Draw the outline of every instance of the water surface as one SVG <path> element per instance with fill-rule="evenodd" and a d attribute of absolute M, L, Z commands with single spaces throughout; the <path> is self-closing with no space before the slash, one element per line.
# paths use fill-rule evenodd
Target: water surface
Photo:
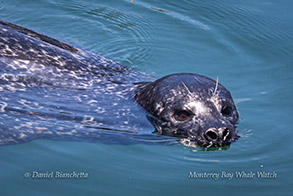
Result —
<path fill-rule="evenodd" d="M 216 194 L 221 195 L 233 194 L 246 195 L 290 195 L 292 191 L 292 147 L 290 140 L 292 136 L 292 91 L 293 15 L 290 8 L 293 4 L 289 1 L 175 1 L 168 0 L 160 1 L 125 0 L 121 1 L 56 1 L 52 0 L 34 1 L 10 1 L 0 0 L 0 18 L 101 54 L 135 70 L 147 73 L 157 78 L 171 73 L 184 72 L 198 73 L 216 79 L 230 90 L 240 113 L 240 120 L 238 128 L 241 138 L 230 146 L 229 150 L 217 151 L 196 151 L 192 148 L 181 145 L 136 144 L 132 145 L 91 143 L 85 142 L 40 140 L 18 145 L 4 146 L 0 147 L 1 195 L 67 195 L 71 194 L 88 195 L 189 195 L 197 194 L 204 195 Z M 24 173 L 33 171 L 46 172 L 88 172 L 88 179 L 39 179 L 25 178 Z M 269 179 L 261 178 L 235 178 L 236 171 L 253 172 L 275 172 L 277 176 Z M 190 172 L 205 173 L 233 173 L 234 177 L 230 180 L 221 176 L 218 180 L 211 177 L 202 177 L 189 178 Z"/>

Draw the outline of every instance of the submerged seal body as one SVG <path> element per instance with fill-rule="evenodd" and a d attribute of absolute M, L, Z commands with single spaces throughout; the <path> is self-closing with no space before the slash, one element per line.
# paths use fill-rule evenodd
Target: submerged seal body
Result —
<path fill-rule="evenodd" d="M 139 135 L 147 136 L 156 134 L 150 134 L 151 124 L 155 127 L 157 134 L 186 138 L 195 142 L 199 145 L 207 147 L 228 145 L 237 138 L 236 123 L 238 119 L 238 113 L 228 90 L 217 82 L 204 76 L 193 74 L 177 74 L 169 75 L 157 80 L 143 73 L 132 70 L 92 52 L 82 50 L 57 40 L 30 30 L 4 21 L 0 21 L 0 145 L 4 145 L 27 142 L 32 140 L 41 138 L 63 140 L 70 140 L 95 141 L 105 140 L 113 142 L 115 137 L 128 143 Z"/>

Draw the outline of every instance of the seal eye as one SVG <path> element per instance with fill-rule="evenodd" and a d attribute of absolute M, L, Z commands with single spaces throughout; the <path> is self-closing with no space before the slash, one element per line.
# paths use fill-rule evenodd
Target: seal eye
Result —
<path fill-rule="evenodd" d="M 175 112 L 175 116 L 176 120 L 180 121 L 184 121 L 188 119 L 191 115 L 192 114 L 188 111 L 184 110 L 179 110 Z"/>
<path fill-rule="evenodd" d="M 232 113 L 232 107 L 228 106 L 226 106 L 222 109 L 221 113 L 222 111 L 222 114 L 227 115 L 231 115 Z"/>

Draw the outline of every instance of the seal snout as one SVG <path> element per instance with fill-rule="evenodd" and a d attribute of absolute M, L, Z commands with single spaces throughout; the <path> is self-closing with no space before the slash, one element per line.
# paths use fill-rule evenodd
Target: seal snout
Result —
<path fill-rule="evenodd" d="M 230 132 L 229 128 L 223 127 L 225 128 L 210 128 L 203 133 L 203 136 L 206 141 L 207 139 L 207 142 L 211 143 L 216 146 L 221 146 L 225 145 L 226 141 L 230 134 Z"/>

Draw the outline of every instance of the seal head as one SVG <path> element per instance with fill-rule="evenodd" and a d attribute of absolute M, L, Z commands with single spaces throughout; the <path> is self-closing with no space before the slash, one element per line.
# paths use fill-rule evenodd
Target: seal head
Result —
<path fill-rule="evenodd" d="M 197 143 L 199 146 L 208 147 L 217 147 L 229 145 L 230 143 L 238 138 L 237 134 L 236 125 L 239 116 L 237 110 L 230 93 L 223 85 L 207 77 L 195 74 L 185 73 L 180 74 L 175 74 L 166 76 L 155 81 L 138 85 L 135 94 L 136 101 L 151 114 L 147 117 L 155 127 L 158 134 L 174 136 L 181 138 L 186 138 Z"/>

